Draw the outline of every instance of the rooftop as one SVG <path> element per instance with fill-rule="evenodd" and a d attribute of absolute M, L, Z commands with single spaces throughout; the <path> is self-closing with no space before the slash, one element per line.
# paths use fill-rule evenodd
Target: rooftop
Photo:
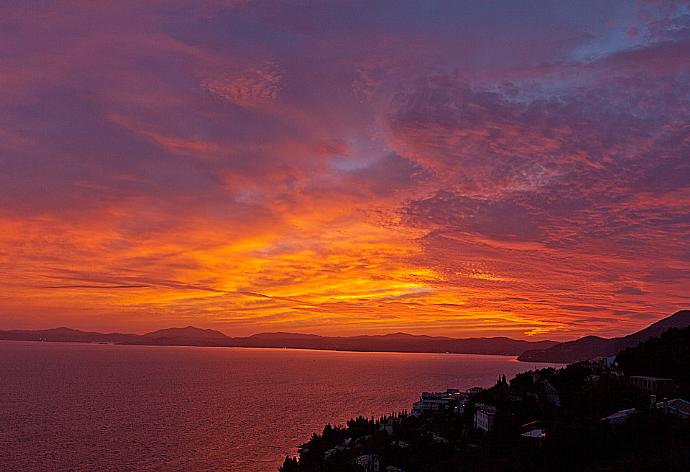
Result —
<path fill-rule="evenodd" d="M 670 400 L 666 402 L 667 406 L 675 409 L 689 413 L 690 413 L 690 402 L 687 401 L 683 399 L 677 398 L 676 399 Z"/>
<path fill-rule="evenodd" d="M 629 408 L 631 409 L 627 409 L 621 410 L 606 417 L 601 419 L 604 420 L 610 421 L 613 420 L 618 420 L 626 418 L 636 412 L 636 408 Z"/>

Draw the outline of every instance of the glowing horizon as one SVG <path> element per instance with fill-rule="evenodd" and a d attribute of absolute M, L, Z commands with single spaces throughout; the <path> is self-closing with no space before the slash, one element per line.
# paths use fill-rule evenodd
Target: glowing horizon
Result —
<path fill-rule="evenodd" d="M 0 293 L 0 329 L 74 328 L 134 332 L 189 325 L 217 329 L 235 337 L 271 330 L 337 335 L 403 332 L 461 337 L 484 336 L 563 340 L 590 334 L 614 336 L 632 332 L 690 305 L 690 8 L 681 2 L 598 2 L 550 6 L 524 2 L 270 2 L 204 0 L 200 2 L 67 2 L 4 5 L 0 31 Z"/>

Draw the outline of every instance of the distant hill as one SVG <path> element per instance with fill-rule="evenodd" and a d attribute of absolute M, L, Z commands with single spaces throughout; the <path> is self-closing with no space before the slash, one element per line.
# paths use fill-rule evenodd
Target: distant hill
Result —
<path fill-rule="evenodd" d="M 232 339 L 221 332 L 215 330 L 198 328 L 191 326 L 180 328 L 167 328 L 148 333 L 138 337 L 133 343 L 140 344 L 173 345 L 209 345 L 214 346 L 223 345 Z"/>
<path fill-rule="evenodd" d="M 127 343 L 136 340 L 139 336 L 132 334 L 86 332 L 64 327 L 43 330 L 18 330 L 0 331 L 0 340 L 38 341 L 61 342 L 85 342 L 96 343 L 100 342 L 113 343 Z"/>
<path fill-rule="evenodd" d="M 244 338 L 233 338 L 232 342 L 234 346 L 255 347 L 274 347 L 376 352 L 406 352 L 451 353 L 504 355 L 518 355 L 528 349 L 542 349 L 555 345 L 555 341 L 546 341 L 532 342 L 512 339 L 503 337 L 458 339 L 401 333 L 371 336 L 333 337 L 287 333 L 264 333 Z"/>
<path fill-rule="evenodd" d="M 108 334 L 81 331 L 65 328 L 36 331 L 0 331 L 0 340 L 13 340 L 59 342 L 82 342 L 145 345 L 187 345 L 198 346 L 311 349 L 374 352 L 416 352 L 503 355 L 516 356 L 529 349 L 545 349 L 558 343 L 551 341 L 530 342 L 503 337 L 458 339 L 452 338 L 399 333 L 371 336 L 331 337 L 297 333 L 262 333 L 246 337 L 229 337 L 219 331 L 188 326 L 183 328 L 167 328 L 142 335 L 114 333 Z"/>
<path fill-rule="evenodd" d="M 270 332 L 268 333 L 258 333 L 245 338 L 235 338 L 240 339 L 252 340 L 259 342 L 271 342 L 276 341 L 283 342 L 287 340 L 292 342 L 297 341 L 324 339 L 320 336 L 311 334 L 280 332 Z"/>
<path fill-rule="evenodd" d="M 558 344 L 545 349 L 528 350 L 518 357 L 519 360 L 527 362 L 540 362 L 569 363 L 618 354 L 622 350 L 636 345 L 653 337 L 658 337 L 670 328 L 684 328 L 690 326 L 690 310 L 682 310 L 668 317 L 656 322 L 645 329 L 624 337 L 612 338 L 603 338 L 595 336 L 589 336 L 573 341 Z"/>

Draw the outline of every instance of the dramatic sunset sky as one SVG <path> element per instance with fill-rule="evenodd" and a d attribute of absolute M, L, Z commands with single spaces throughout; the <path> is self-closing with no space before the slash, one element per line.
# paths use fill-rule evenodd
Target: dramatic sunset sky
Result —
<path fill-rule="evenodd" d="M 398 331 L 455 336 L 503 335 L 526 339 L 568 339 L 585 334 L 614 335 L 631 332 L 690 304 L 690 8 L 687 2 L 607 1 L 277 1 L 15 0 L 0 5 L 0 328 L 45 328 L 65 325 L 85 329 L 137 332 L 190 324 L 240 335 L 276 330 L 327 334 L 375 334 Z"/>

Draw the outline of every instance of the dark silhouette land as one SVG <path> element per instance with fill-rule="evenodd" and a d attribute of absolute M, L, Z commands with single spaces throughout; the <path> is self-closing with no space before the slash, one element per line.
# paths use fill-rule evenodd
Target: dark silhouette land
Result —
<path fill-rule="evenodd" d="M 45 330 L 16 330 L 0 331 L 0 340 L 102 343 L 137 345 L 173 345 L 224 347 L 281 348 L 372 352 L 403 352 L 499 355 L 518 356 L 519 360 L 527 362 L 567 363 L 614 355 L 624 348 L 634 346 L 640 342 L 659 335 L 667 329 L 690 326 L 690 310 L 683 310 L 663 319 L 640 331 L 624 337 L 608 339 L 592 336 L 585 337 L 571 342 L 559 343 L 547 340 L 534 342 L 501 337 L 471 338 L 460 339 L 439 336 L 414 335 L 403 333 L 341 337 L 334 337 L 285 332 L 261 333 L 246 337 L 230 337 L 217 330 L 188 327 L 163 329 L 141 335 L 124 333 L 102 333 L 81 331 L 64 327 Z"/>

